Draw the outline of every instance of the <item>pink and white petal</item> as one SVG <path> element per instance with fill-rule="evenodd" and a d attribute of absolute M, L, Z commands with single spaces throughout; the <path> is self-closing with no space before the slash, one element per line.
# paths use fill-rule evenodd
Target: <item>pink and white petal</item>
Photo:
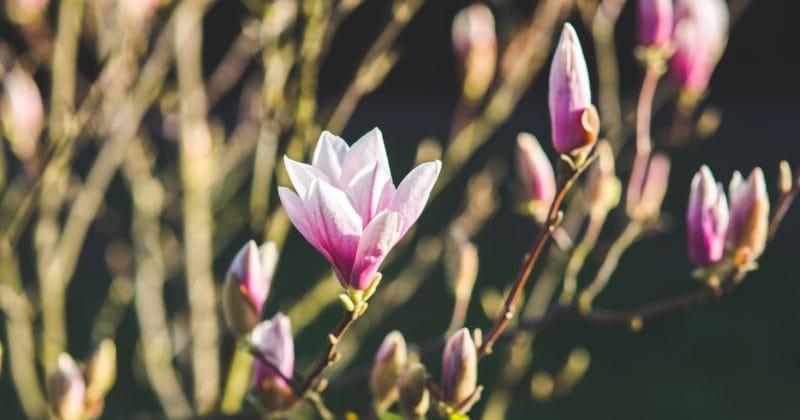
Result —
<path fill-rule="evenodd" d="M 266 281 L 265 281 L 268 292 L 270 287 L 276 266 L 278 261 L 279 253 L 276 245 L 273 241 L 269 241 L 262 244 L 259 248 L 259 253 L 261 265 L 261 274 Z"/>
<path fill-rule="evenodd" d="M 365 168 L 371 168 L 376 161 L 385 168 L 387 173 L 391 174 L 381 130 L 375 128 L 367 133 L 351 146 L 343 161 L 342 170 L 342 175 L 340 179 L 340 185 L 349 185 L 350 181 L 361 171 Z"/>
<path fill-rule="evenodd" d="M 357 178 L 353 179 L 346 191 L 347 196 L 353 207 L 360 216 L 364 227 L 369 223 L 380 210 L 379 206 L 382 194 L 387 184 L 391 184 L 391 180 L 389 175 L 381 165 L 376 162 L 373 166 L 372 170 L 360 174 Z"/>
<path fill-rule="evenodd" d="M 431 191 L 437 179 L 441 169 L 441 162 L 437 160 L 422 164 L 413 169 L 405 178 L 398 187 L 389 209 L 399 212 L 402 216 L 405 224 L 402 233 L 404 235 L 416 221 L 421 213 L 429 197 Z"/>
<path fill-rule="evenodd" d="M 392 248 L 402 236 L 404 222 L 401 214 L 394 211 L 386 210 L 377 215 L 365 228 L 358 246 L 349 282 L 349 287 L 358 290 L 363 290 L 369 287 L 379 266 Z"/>
<path fill-rule="evenodd" d="M 278 187 L 279 197 L 285 211 L 291 222 L 295 227 L 308 242 L 329 261 L 333 262 L 328 250 L 325 238 L 321 237 L 317 231 L 313 226 L 309 214 L 306 209 L 308 207 L 298 195 L 290 189 L 285 187 Z"/>
<path fill-rule="evenodd" d="M 349 275 L 363 229 L 361 218 L 353 208 L 344 192 L 325 182 L 313 181 L 310 187 L 307 201 L 309 221 L 323 241 L 330 255 L 330 261 L 342 276 L 349 276 Z"/>
<path fill-rule="evenodd" d="M 329 178 L 322 171 L 307 164 L 298 162 L 284 156 L 285 167 L 294 188 L 300 197 L 305 197 L 312 181 L 316 179 L 321 179 L 327 182 L 330 182 Z"/>
<path fill-rule="evenodd" d="M 380 196 L 380 199 L 378 203 L 377 212 L 383 211 L 383 210 L 388 208 L 391 204 L 396 192 L 396 188 L 391 180 L 385 184 Z"/>
<path fill-rule="evenodd" d="M 326 175 L 336 185 L 341 176 L 342 162 L 348 151 L 349 147 L 342 138 L 334 135 L 327 131 L 323 131 L 316 146 L 312 160 L 312 166 L 316 168 Z"/>

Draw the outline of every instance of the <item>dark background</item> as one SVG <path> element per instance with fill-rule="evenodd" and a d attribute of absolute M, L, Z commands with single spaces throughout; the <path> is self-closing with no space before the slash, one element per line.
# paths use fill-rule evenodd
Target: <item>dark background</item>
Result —
<path fill-rule="evenodd" d="M 800 209 L 795 205 L 755 271 L 733 294 L 702 308 L 646 323 L 638 334 L 622 328 L 563 323 L 539 335 L 533 345 L 533 371 L 560 369 L 569 350 L 578 345 L 590 350 L 593 360 L 586 376 L 568 396 L 545 403 L 534 402 L 529 393 L 530 374 L 522 378 L 509 413 L 511 418 L 708 419 L 796 419 L 800 413 L 800 308 L 800 270 L 797 266 Z M 728 48 L 716 72 L 703 106 L 717 107 L 723 114 L 719 130 L 709 141 L 674 150 L 670 188 L 664 207 L 675 223 L 666 233 L 646 238 L 626 254 L 609 288 L 598 298 L 597 306 L 623 309 L 677 294 L 695 287 L 685 253 L 684 213 L 690 178 L 702 163 L 708 164 L 723 183 L 727 183 L 733 170 L 749 171 L 756 166 L 764 167 L 773 198 L 777 163 L 785 158 L 794 166 L 800 163 L 797 128 L 800 65 L 796 63 L 798 2 L 756 0 L 732 29 Z M 416 143 L 424 136 L 447 138 L 452 110 L 458 96 L 458 81 L 450 47 L 450 23 L 454 14 L 470 2 L 429 0 L 398 41 L 403 56 L 382 87 L 364 99 L 342 135 L 351 142 L 374 125 L 383 129 L 396 181 L 411 168 Z M 521 257 L 535 233 L 535 226 L 514 212 L 509 180 L 502 186 L 503 206 L 476 239 L 482 263 L 478 283 L 501 285 L 513 278 Z M 389 2 L 368 0 L 343 25 L 320 75 L 321 106 L 337 98 L 355 69 L 357 62 L 388 16 Z M 369 360 L 386 332 L 399 327 L 410 341 L 425 341 L 441 333 L 449 320 L 450 300 L 445 289 L 442 271 L 438 269 L 409 303 L 400 308 L 361 345 L 361 361 Z M 103 250 L 105 237 L 95 228 L 88 238 L 85 253 L 70 291 L 71 352 L 85 354 L 89 321 L 93 319 L 104 292 L 96 284 L 108 285 L 108 274 L 90 256 Z M 131 417 L 133 413 L 158 413 L 158 405 L 137 372 L 134 349 L 137 337 L 135 314 L 129 311 L 117 336 L 120 361 L 120 380 L 107 399 L 106 418 Z M 467 166 L 478 169 L 490 156 L 510 159 L 516 134 L 524 130 L 548 139 L 549 129 L 546 102 L 546 77 L 540 76 L 510 118 Z M 278 310 L 284 296 L 298 296 L 326 265 L 296 233 L 292 233 L 285 247 L 267 312 Z M 222 0 L 210 11 L 206 24 L 206 65 L 211 69 L 236 35 L 245 10 L 237 1 Z M 637 93 L 642 74 L 633 59 L 634 1 L 628 1 L 616 29 L 624 99 Z M 458 202 L 466 177 L 462 175 L 424 214 L 418 223 L 421 232 L 434 230 L 445 221 L 454 202 Z M 516 23 L 526 18 L 537 2 L 499 0 L 489 4 L 509 24 L 497 23 L 501 46 Z M 332 405 L 338 409 L 367 407 L 365 384 L 331 393 Z M 312 358 L 328 325 L 319 325 L 297 338 L 299 357 Z M 1 418 L 20 417 L 14 392 L 10 389 L 6 364 L 0 390 Z M 212 111 L 233 123 L 238 96 L 234 92 Z M 494 357 L 481 363 L 480 381 L 491 390 L 498 367 Z M 594 66 L 590 37 L 576 15 L 570 18 L 584 44 L 591 73 Z M 468 326 L 485 328 L 490 325 L 477 304 L 471 308 Z M 221 280 L 232 250 L 215 264 Z M 656 116 L 656 124 L 669 121 L 669 106 Z M 438 355 L 425 362 L 438 372 Z M 13 37 L 4 22 L 0 36 Z M 599 262 L 590 259 L 589 270 Z"/>

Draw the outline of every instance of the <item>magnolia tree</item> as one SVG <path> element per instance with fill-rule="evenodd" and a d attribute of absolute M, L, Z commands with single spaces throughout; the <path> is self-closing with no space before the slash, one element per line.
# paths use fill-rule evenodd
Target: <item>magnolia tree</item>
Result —
<path fill-rule="evenodd" d="M 725 49 L 729 24 L 728 5 L 722 0 L 637 0 L 637 51 L 644 75 L 630 123 L 622 116 L 613 32 L 625 1 L 542 1 L 499 43 L 492 10 L 478 2 L 457 13 L 452 21 L 452 42 L 461 88 L 448 142 L 428 138 L 419 144 L 415 166 L 396 183 L 390 166 L 408 163 L 387 154 L 386 146 L 398 136 L 375 128 L 351 143 L 339 136 L 362 97 L 379 86 L 399 59 L 396 39 L 419 11 L 424 0 L 393 0 L 390 13 L 340 98 L 319 105 L 317 81 L 337 30 L 361 4 L 361 0 L 243 2 L 249 10 L 237 39 L 208 75 L 203 77 L 203 18 L 213 20 L 212 1 L 13 1 L 4 4 L 5 17 L 21 38 L 19 42 L 0 41 L 1 111 L 5 142 L 3 177 L 0 302 L 5 327 L 0 353 L 24 414 L 30 417 L 90 418 L 102 415 L 106 396 L 115 384 L 118 363 L 115 339 L 124 313 L 131 304 L 138 324 L 136 352 L 127 351 L 168 417 L 243 415 L 288 418 L 298 416 L 388 418 L 467 418 L 479 402 L 488 400 L 486 418 L 503 417 L 509 402 L 497 394 L 512 387 L 530 367 L 530 334 L 569 319 L 641 329 L 647 319 L 703 305 L 734 291 L 756 265 L 800 188 L 800 178 L 782 161 L 777 185 L 770 195 L 762 168 L 716 176 L 730 181 L 727 190 L 708 166 L 699 167 L 690 185 L 670 185 L 669 144 L 684 143 L 714 130 L 695 123 L 716 64 Z M 474 291 L 489 284 L 478 273 L 479 252 L 472 239 L 497 209 L 502 171 L 496 163 L 474 173 L 460 195 L 465 202 L 436 233 L 415 231 L 428 203 L 446 188 L 513 110 L 550 57 L 548 93 L 550 128 L 530 126 L 548 145 L 525 131 L 516 137 L 517 210 L 539 227 L 528 251 L 497 245 L 521 257 L 520 267 L 504 293 L 482 303 L 490 319 L 485 323 L 466 322 Z M 700 285 L 688 293 L 625 310 L 598 308 L 594 300 L 607 286 L 623 253 L 639 238 L 659 229 L 662 203 L 668 188 L 688 194 L 686 252 Z M 106 238 L 105 263 L 112 279 L 95 321 L 76 336 L 66 331 L 67 287 L 80 275 L 78 257 L 101 260 L 96 247 L 84 247 L 93 220 L 108 221 L 106 208 L 120 205 L 104 195 L 113 188 L 130 197 L 115 228 L 99 229 Z M 411 344 L 405 338 L 415 325 L 387 332 L 381 320 L 410 299 L 441 260 L 453 298 L 448 329 L 426 341 Z M 300 295 L 270 293 L 273 285 L 298 282 L 292 271 L 277 268 L 286 236 L 295 230 L 306 240 L 302 253 L 319 253 L 331 270 Z M 589 353 L 576 348 L 559 376 L 533 376 L 532 391 L 537 398 L 570 391 L 588 369 Z M 363 384 L 373 402 L 332 411 L 326 390 Z M 235 93 L 241 101 L 237 122 L 231 130 L 212 118 L 217 101 Z M 652 115 L 663 105 L 676 105 L 666 142 L 651 136 Z M 502 382 L 484 381 L 478 365 L 503 349 Z M 367 333 L 385 338 L 370 360 L 355 359 Z M 326 334 L 299 348 L 294 339 L 312 323 L 331 330 Z M 185 297 L 165 299 L 168 278 L 184 282 Z M 593 40 L 598 69 L 588 67 L 580 40 Z M 673 101 L 656 101 L 656 91 L 665 73 L 673 77 L 660 89 Z M 321 315 L 328 305 L 339 305 L 339 322 Z M 591 254 L 603 261 L 595 271 L 583 266 Z M 595 70 L 600 83 L 597 103 L 590 81 Z M 633 142 L 632 160 L 621 151 L 629 139 Z M 610 244 L 602 244 L 600 231 L 614 232 Z M 70 352 L 94 354 L 77 362 Z M 229 250 L 240 246 L 232 261 L 224 261 Z M 618 155 L 631 167 L 617 170 Z M 566 22 L 583 16 L 583 26 Z M 386 266 L 397 275 L 383 277 Z"/>

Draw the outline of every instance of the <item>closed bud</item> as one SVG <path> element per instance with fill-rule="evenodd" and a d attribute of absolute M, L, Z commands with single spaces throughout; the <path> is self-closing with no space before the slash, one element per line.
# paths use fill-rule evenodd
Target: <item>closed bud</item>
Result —
<path fill-rule="evenodd" d="M 599 132 L 599 117 L 596 109 L 591 102 L 591 90 L 587 66 L 578 37 L 570 23 L 565 23 L 552 62 L 549 78 L 549 110 L 551 122 L 551 133 L 554 146 L 558 152 L 575 156 L 584 155 L 596 140 Z"/>
<path fill-rule="evenodd" d="M 259 248 L 252 239 L 240 250 L 231 263 L 223 289 L 222 303 L 226 321 L 229 328 L 237 335 L 244 335 L 250 332 L 261 319 L 263 306 L 268 295 L 278 256 L 277 248 L 273 242 L 267 242 Z"/>
<path fill-rule="evenodd" d="M 101 343 L 88 365 L 86 374 L 87 382 L 86 396 L 88 401 L 101 401 L 112 387 L 116 379 L 117 367 L 116 347 L 113 341 L 109 339 L 105 339 Z"/>
<path fill-rule="evenodd" d="M 274 371 L 269 365 L 263 362 L 258 357 L 254 361 L 254 369 L 257 397 L 262 406 L 269 411 L 284 411 L 296 403 L 298 399 L 289 383 L 285 382 L 284 377 L 290 379 L 293 375 L 295 354 L 290 320 L 281 313 L 277 313 L 272 319 L 261 322 L 253 330 L 251 334 L 251 342 L 264 358 L 280 371 Z"/>
<path fill-rule="evenodd" d="M 406 343 L 402 335 L 399 331 L 392 331 L 386 336 L 375 357 L 370 375 L 369 386 L 376 408 L 379 412 L 385 410 L 397 397 L 397 392 L 396 383 L 406 365 L 408 357 L 407 352 Z"/>
<path fill-rule="evenodd" d="M 54 413 L 60 419 L 67 420 L 80 419 L 84 417 L 85 399 L 85 382 L 81 370 L 74 360 L 66 352 L 59 355 L 55 369 L 48 376 L 48 387 L 50 403 Z"/>
<path fill-rule="evenodd" d="M 640 220 L 651 220 L 655 218 L 659 215 L 661 206 L 668 187 L 670 167 L 670 161 L 667 155 L 658 153 L 651 158 L 643 180 L 641 180 L 641 188 L 636 188 L 637 179 L 630 178 L 626 205 L 628 213 L 632 218 Z"/>
<path fill-rule="evenodd" d="M 731 218 L 727 236 L 729 246 L 734 250 L 735 254 L 745 251 L 751 261 L 759 257 L 763 251 L 766 243 L 768 232 L 770 205 L 763 173 L 761 168 L 755 168 L 745 182 L 739 172 L 735 172 L 732 178 L 729 189 L 730 207 L 730 214 Z"/>
<path fill-rule="evenodd" d="M 0 105 L 0 115 L 5 134 L 8 138 L 13 152 L 20 160 L 24 162 L 34 158 L 39 146 L 39 137 L 43 127 L 44 115 L 44 108 L 41 95 L 36 83 L 27 72 L 17 65 L 12 68 L 5 76 L 2 82 L 4 93 Z"/>
<path fill-rule="evenodd" d="M 726 43 L 729 19 L 727 6 L 724 0 L 677 0 L 674 9 L 674 18 L 673 39 L 675 51 L 670 60 L 670 72 L 680 83 L 685 90 L 693 95 L 698 96 L 706 90 L 712 73 L 723 52 Z"/>
<path fill-rule="evenodd" d="M 723 187 L 715 181 L 713 175 L 707 166 L 703 166 L 692 180 L 687 212 L 688 244 L 688 252 L 690 261 L 697 267 L 705 267 L 719 262 L 723 257 L 725 245 L 725 239 L 729 223 L 729 215 L 728 206 Z"/>
<path fill-rule="evenodd" d="M 600 141 L 597 145 L 597 160 L 589 169 L 586 179 L 586 186 L 584 192 L 584 204 L 591 218 L 598 219 L 603 217 L 619 203 L 621 192 L 620 180 L 616 177 L 614 155 L 610 145 L 607 141 Z"/>
<path fill-rule="evenodd" d="M 497 48 L 494 19 L 491 10 L 483 4 L 475 4 L 462 10 L 455 16 L 452 27 L 452 37 L 454 51 L 463 75 L 463 93 L 466 98 L 475 101 L 483 97 L 494 78 L 497 56 Z"/>
<path fill-rule="evenodd" d="M 457 406 L 466 401 L 475 393 L 477 386 L 477 358 L 476 349 L 470 333 L 466 328 L 462 328 L 450 337 L 445 346 L 443 356 L 441 385 L 444 402 L 453 406 Z"/>
<path fill-rule="evenodd" d="M 528 133 L 520 133 L 517 138 L 516 156 L 517 172 L 523 188 L 523 198 L 532 214 L 539 220 L 544 220 L 556 193 L 555 175 L 549 159 L 534 136 Z"/>
<path fill-rule="evenodd" d="M 397 385 L 399 392 L 399 405 L 404 418 L 411 419 L 420 419 L 424 417 L 430 406 L 430 396 L 425 384 L 426 378 L 426 371 L 424 366 L 420 363 L 416 363 L 409 366 L 403 373 L 397 381 Z"/>
<path fill-rule="evenodd" d="M 641 46 L 663 47 L 669 43 L 672 37 L 673 19 L 673 9 L 672 0 L 638 0 L 638 40 Z"/>
<path fill-rule="evenodd" d="M 17 24 L 24 25 L 36 22 L 44 17 L 46 9 L 49 3 L 49 0 L 7 0 L 5 6 L 7 15 L 11 21 Z"/>

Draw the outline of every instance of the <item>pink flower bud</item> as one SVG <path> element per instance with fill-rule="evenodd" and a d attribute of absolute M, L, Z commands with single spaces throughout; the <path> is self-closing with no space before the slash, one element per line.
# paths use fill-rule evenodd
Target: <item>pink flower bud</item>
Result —
<path fill-rule="evenodd" d="M 267 242 L 259 248 L 252 239 L 239 251 L 231 263 L 223 290 L 223 308 L 227 323 L 231 330 L 240 335 L 248 334 L 261 319 L 263 306 L 267 298 L 278 256 L 277 248 L 273 242 Z"/>
<path fill-rule="evenodd" d="M 591 90 L 587 67 L 579 40 L 574 28 L 567 22 L 562 31 L 552 62 L 549 79 L 549 109 L 551 122 L 552 138 L 555 149 L 560 153 L 566 153 L 574 156 L 583 153 L 596 141 L 599 130 L 599 117 L 596 109 L 591 102 Z"/>
<path fill-rule="evenodd" d="M 640 44 L 645 46 L 662 47 L 666 45 L 671 39 L 673 26 L 673 9 L 672 0 L 638 0 L 638 39 Z"/>
<path fill-rule="evenodd" d="M 676 0 L 674 14 L 675 20 L 673 32 L 673 40 L 676 49 L 670 61 L 670 69 L 672 74 L 681 84 L 685 90 L 697 95 L 701 94 L 706 90 L 712 73 L 723 52 L 727 37 L 729 15 L 726 3 L 722 0 Z"/>
<path fill-rule="evenodd" d="M 450 337 L 445 346 L 443 354 L 441 388 L 445 402 L 452 405 L 458 405 L 468 400 L 475 392 L 477 388 L 477 357 L 475 345 L 469 332 L 466 328 L 462 328 Z"/>
<path fill-rule="evenodd" d="M 44 115 L 44 108 L 41 95 L 36 83 L 31 76 L 19 66 L 15 66 L 7 73 L 2 81 L 4 94 L 0 103 L 0 115 L 5 133 L 8 137 L 14 154 L 23 162 L 31 159 L 35 156 L 39 143 L 39 137 L 43 127 Z"/>
<path fill-rule="evenodd" d="M 524 189 L 524 199 L 539 208 L 546 212 L 552 202 L 556 192 L 555 178 L 552 166 L 547 156 L 534 136 L 528 133 L 520 133 L 517 138 L 516 160 L 518 175 Z"/>
<path fill-rule="evenodd" d="M 85 382 L 82 371 L 72 358 L 66 353 L 61 353 L 58 358 L 55 370 L 50 373 L 48 377 L 48 389 L 50 402 L 54 413 L 60 418 L 66 420 L 75 420 L 83 418 L 85 407 Z"/>
<path fill-rule="evenodd" d="M 270 411 L 283 411 L 292 406 L 298 399 L 291 387 L 282 377 L 292 378 L 294 367 L 294 347 L 290 321 L 283 313 L 278 313 L 270 320 L 263 321 L 254 328 L 251 335 L 251 342 L 261 353 L 266 360 L 279 369 L 280 373 L 276 372 L 268 365 L 262 362 L 257 357 L 254 361 L 254 369 L 258 399 L 265 408 Z"/>
<path fill-rule="evenodd" d="M 477 3 L 466 8 L 457 13 L 453 21 L 452 32 L 453 48 L 464 78 L 463 87 L 465 96 L 474 100 L 480 99 L 486 91 L 493 80 L 497 57 L 497 50 L 494 19 L 491 10 L 483 4 Z"/>
<path fill-rule="evenodd" d="M 745 182 L 739 172 L 734 173 L 729 187 L 730 209 L 731 220 L 727 236 L 728 245 L 736 252 L 747 251 L 748 257 L 752 260 L 760 256 L 764 249 L 768 234 L 770 205 L 763 173 L 760 168 L 755 168 Z"/>
<path fill-rule="evenodd" d="M 688 252 L 690 261 L 696 266 L 701 267 L 712 265 L 720 261 L 723 257 L 725 245 L 725 238 L 729 222 L 728 205 L 722 185 L 717 183 L 708 167 L 703 165 L 692 180 L 686 216 L 688 232 Z"/>
<path fill-rule="evenodd" d="M 407 363 L 407 354 L 406 343 L 402 335 L 399 331 L 392 331 L 386 336 L 377 353 L 374 360 L 370 376 L 369 384 L 371 393 L 376 406 L 380 411 L 388 407 L 397 398 L 397 392 L 396 383 Z"/>
<path fill-rule="evenodd" d="M 393 183 L 382 135 L 376 127 L 349 147 L 343 139 L 328 132 L 323 132 L 316 147 L 311 165 L 300 163 L 285 157 L 284 162 L 295 191 L 279 186 L 279 196 L 286 212 L 293 225 L 331 264 L 342 286 L 349 289 L 364 290 L 371 285 L 380 265 L 388 253 L 417 220 L 423 209 L 441 169 L 441 161 L 426 162 L 413 169 L 397 187 Z"/>

